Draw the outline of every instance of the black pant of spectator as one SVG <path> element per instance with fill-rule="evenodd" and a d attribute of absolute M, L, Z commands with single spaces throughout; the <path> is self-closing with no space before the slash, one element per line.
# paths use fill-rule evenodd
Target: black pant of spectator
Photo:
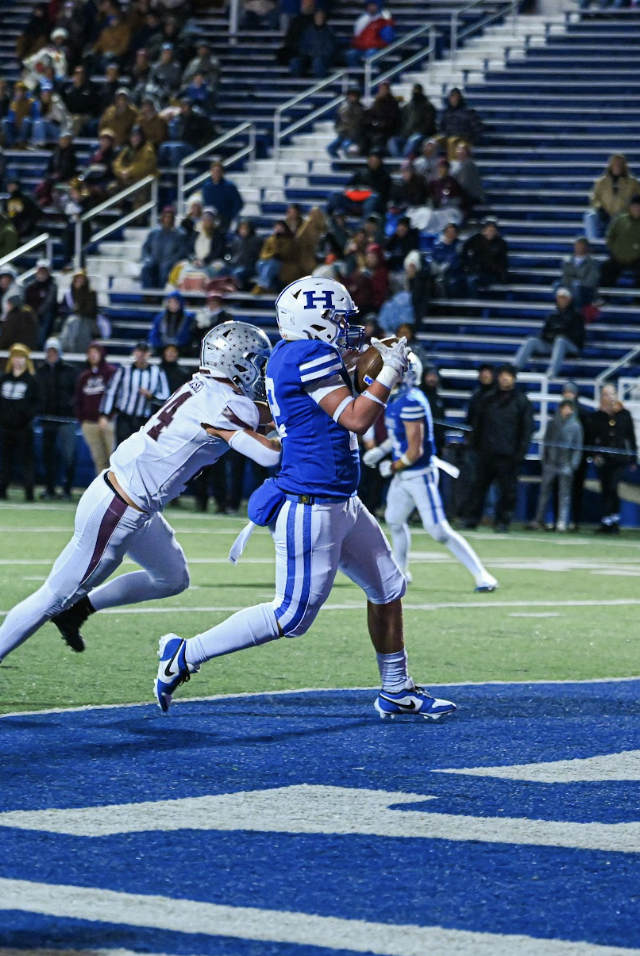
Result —
<path fill-rule="evenodd" d="M 498 488 L 498 496 L 495 512 L 495 525 L 508 527 L 511 522 L 517 499 L 517 482 L 518 466 L 516 461 L 510 456 L 496 455 L 480 451 L 477 458 L 477 467 L 475 483 L 472 491 L 469 510 L 468 525 L 475 527 L 480 522 L 483 513 L 486 496 L 494 479 Z"/>
<path fill-rule="evenodd" d="M 146 423 L 147 419 L 143 416 L 137 416 L 127 415 L 119 411 L 116 420 L 115 431 L 116 447 L 136 432 Z"/>
<path fill-rule="evenodd" d="M 70 496 L 75 468 L 76 450 L 76 422 L 52 422 L 42 421 L 42 454 L 45 476 L 46 494 L 52 497 L 55 493 L 58 474 L 60 466 L 62 466 L 62 477 L 63 495 Z"/>
<path fill-rule="evenodd" d="M 1 451 L 0 474 L 0 499 L 5 499 L 7 495 L 7 490 L 15 473 L 16 466 L 21 472 L 26 501 L 34 501 L 34 438 L 32 425 L 22 428 L 1 428 L 0 433 Z"/>
<path fill-rule="evenodd" d="M 571 505 L 572 511 L 572 521 L 576 527 L 580 525 L 582 518 L 583 509 L 584 487 L 588 469 L 588 461 L 584 456 L 574 474 L 572 490 L 572 501 Z"/>
<path fill-rule="evenodd" d="M 627 270 L 633 273 L 634 285 L 640 288 L 640 258 L 628 264 L 622 264 L 610 257 L 602 263 L 600 271 L 600 285 L 604 287 L 613 287 L 622 273 Z"/>
<path fill-rule="evenodd" d="M 602 494 L 602 523 L 607 524 L 619 524 L 620 509 L 619 484 L 622 479 L 625 466 L 612 462 L 605 461 L 603 465 L 597 468 L 598 476 L 600 481 Z"/>

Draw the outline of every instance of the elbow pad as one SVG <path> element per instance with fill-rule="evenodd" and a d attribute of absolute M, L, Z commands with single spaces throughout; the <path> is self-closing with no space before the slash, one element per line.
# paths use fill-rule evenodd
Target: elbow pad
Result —
<path fill-rule="evenodd" d="M 247 432 L 243 430 L 237 430 L 228 441 L 228 444 L 240 453 L 254 461 L 258 464 L 265 467 L 272 467 L 278 464 L 280 460 L 280 450 L 270 449 L 264 445 Z"/>

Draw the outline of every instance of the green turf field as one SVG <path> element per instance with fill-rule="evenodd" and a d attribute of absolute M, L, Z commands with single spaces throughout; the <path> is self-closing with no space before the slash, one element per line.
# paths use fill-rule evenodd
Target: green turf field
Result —
<path fill-rule="evenodd" d="M 472 579 L 450 554 L 419 529 L 414 529 L 412 569 L 414 580 L 404 604 L 412 676 L 424 683 L 506 680 L 580 679 L 639 675 L 637 621 L 640 610 L 640 533 L 628 532 L 611 541 L 585 533 L 577 535 L 475 532 L 469 537 L 501 586 L 495 594 L 474 595 Z M 194 515 L 189 502 L 166 513 L 190 561 L 192 588 L 176 598 L 95 615 L 83 629 L 89 647 L 79 656 L 68 649 L 50 624 L 13 653 L 0 668 L 0 712 L 151 700 L 158 637 L 170 630 L 189 637 L 245 606 L 273 598 L 273 548 L 267 532 L 257 531 L 235 569 L 225 556 L 244 519 Z M 282 641 L 211 662 L 179 694 L 185 696 L 310 687 L 376 686 L 377 670 L 367 634 L 361 592 L 341 577 L 311 632 L 302 638 Z M 72 531 L 74 505 L 25 505 L 8 503 L 0 506 L 0 611 L 4 612 L 39 586 Z"/>

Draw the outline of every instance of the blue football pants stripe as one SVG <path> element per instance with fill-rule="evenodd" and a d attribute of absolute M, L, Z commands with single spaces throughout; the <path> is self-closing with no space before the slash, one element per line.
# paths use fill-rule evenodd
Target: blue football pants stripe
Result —
<path fill-rule="evenodd" d="M 300 505 L 303 509 L 303 580 L 301 594 L 293 618 L 287 622 L 286 627 L 289 630 L 293 630 L 302 622 L 308 606 L 311 587 L 311 530 L 312 506 L 308 505 Z"/>
<path fill-rule="evenodd" d="M 295 532 L 296 518 L 296 513 L 299 505 L 290 503 L 287 518 L 286 536 L 287 550 L 287 575 L 284 598 L 280 606 L 274 610 L 278 621 L 287 611 L 290 607 L 293 596 L 296 580 Z"/>

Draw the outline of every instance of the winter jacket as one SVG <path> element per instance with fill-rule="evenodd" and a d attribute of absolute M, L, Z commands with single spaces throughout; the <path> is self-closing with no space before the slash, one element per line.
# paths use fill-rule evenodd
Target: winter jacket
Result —
<path fill-rule="evenodd" d="M 442 239 L 438 239 L 432 249 L 430 258 L 436 267 L 435 272 L 442 272 L 446 270 L 448 275 L 452 277 L 462 274 L 461 245 L 458 241 L 451 243 L 446 243 Z"/>
<path fill-rule="evenodd" d="M 15 343 L 21 343 L 32 350 L 36 349 L 38 344 L 38 323 L 36 315 L 30 307 L 13 307 L 6 314 L 4 320 L 0 326 L 0 349 L 10 349 Z"/>
<path fill-rule="evenodd" d="M 382 10 L 372 16 L 367 13 L 362 14 L 355 22 L 353 36 L 351 40 L 351 46 L 356 50 L 365 51 L 385 48 L 394 38 L 394 22 L 388 11 Z"/>
<path fill-rule="evenodd" d="M 628 212 L 617 217 L 611 224 L 607 232 L 607 245 L 612 258 L 622 265 L 632 264 L 640 260 L 640 217 L 634 218 Z"/>
<path fill-rule="evenodd" d="M 508 457 L 516 464 L 524 460 L 528 451 L 533 431 L 533 411 L 531 403 L 525 394 L 516 388 L 506 391 L 499 389 L 492 390 L 478 406 L 472 436 L 472 443 L 481 455 Z"/>
<path fill-rule="evenodd" d="M 397 133 L 400 126 L 401 113 L 399 104 L 395 97 L 390 93 L 389 94 L 376 96 L 366 115 L 366 120 L 369 127 L 375 135 L 381 136 L 387 139 Z"/>
<path fill-rule="evenodd" d="M 150 79 L 160 89 L 165 100 L 168 100 L 171 95 L 177 92 L 181 84 L 182 73 L 180 64 L 175 58 L 166 63 L 159 62 L 152 67 Z"/>
<path fill-rule="evenodd" d="M 386 206 L 390 196 L 392 185 L 391 177 L 387 170 L 382 166 L 376 169 L 366 166 L 354 173 L 351 177 L 347 187 L 347 191 L 353 189 L 368 189 L 378 194 L 382 203 Z"/>
<path fill-rule="evenodd" d="M 122 146 L 126 143 L 128 143 L 131 130 L 139 121 L 139 116 L 138 111 L 134 106 L 127 104 L 122 112 L 118 112 L 115 104 L 106 109 L 100 120 L 99 127 L 100 131 L 105 128 L 113 130 L 114 135 L 115 145 Z"/>
<path fill-rule="evenodd" d="M 196 56 L 190 60 L 182 75 L 182 82 L 186 83 L 192 80 L 196 73 L 201 73 L 205 78 L 210 91 L 214 90 L 217 85 L 220 68 L 220 63 L 217 57 L 211 54 L 208 54 L 203 57 Z"/>
<path fill-rule="evenodd" d="M 19 99 L 15 98 L 11 101 L 9 110 L 6 118 L 17 126 L 18 128 L 25 118 L 31 118 L 33 115 L 35 104 L 34 100 L 29 95 Z"/>
<path fill-rule="evenodd" d="M 577 282 L 582 286 L 589 289 L 597 289 L 599 282 L 599 263 L 592 256 L 588 255 L 580 258 L 579 262 L 576 256 L 566 257 L 563 262 L 561 280 L 561 285 L 571 288 L 572 284 Z"/>
<path fill-rule="evenodd" d="M 552 344 L 558 336 L 563 336 L 571 341 L 579 350 L 583 349 L 585 337 L 584 321 L 580 313 L 575 310 L 572 305 L 565 309 L 557 309 L 549 315 L 543 327 L 540 338 L 546 343 Z"/>
<path fill-rule="evenodd" d="M 144 136 L 145 140 L 153 146 L 156 147 L 167 140 L 168 136 L 168 128 L 166 120 L 157 113 L 147 119 L 141 114 L 139 124 Z"/>
<path fill-rule="evenodd" d="M 182 308 L 179 312 L 173 313 L 166 310 L 155 317 L 148 341 L 152 348 L 159 352 L 168 344 L 176 345 L 180 349 L 186 349 L 191 342 L 194 322 L 194 316 L 192 312 L 185 312 Z"/>
<path fill-rule="evenodd" d="M 459 138 L 473 144 L 480 142 L 482 127 L 481 122 L 475 110 L 469 108 L 464 105 L 460 105 L 456 108 L 447 105 L 441 116 L 440 123 L 440 131 L 443 136 Z"/>
<path fill-rule="evenodd" d="M 335 118 L 334 124 L 336 132 L 342 136 L 357 143 L 360 141 L 363 135 L 365 119 L 365 109 L 359 101 L 346 101 L 339 106 Z"/>
<path fill-rule="evenodd" d="M 583 429 L 578 417 L 575 413 L 565 419 L 558 411 L 550 421 L 545 432 L 542 458 L 544 467 L 562 474 L 572 474 L 578 467 L 582 459 Z"/>
<path fill-rule="evenodd" d="M 18 235 L 14 225 L 4 213 L 0 213 L 0 258 L 7 256 L 18 247 Z"/>
<path fill-rule="evenodd" d="M 57 313 L 57 302 L 58 290 L 57 285 L 53 277 L 50 274 L 45 281 L 39 281 L 35 278 L 25 287 L 25 303 L 29 306 L 40 321 L 46 318 L 54 317 Z"/>
<path fill-rule="evenodd" d="M 38 390 L 35 376 L 26 371 L 19 376 L 14 375 L 13 372 L 7 372 L 0 377 L 0 428 L 23 429 L 29 426 L 38 411 Z"/>
<path fill-rule="evenodd" d="M 100 54 L 112 54 L 118 58 L 126 56 L 131 40 L 131 28 L 126 18 L 118 18 L 115 22 L 107 23 L 103 28 L 94 47 L 94 52 Z"/>
<path fill-rule="evenodd" d="M 106 362 L 104 356 L 104 349 L 99 345 L 102 354 L 102 358 L 98 366 L 89 366 L 80 373 L 75 386 L 74 409 L 75 417 L 81 422 L 97 422 L 100 416 L 100 405 L 108 384 L 116 371 L 116 367 Z"/>
<path fill-rule="evenodd" d="M 311 275 L 318 263 L 317 252 L 321 238 L 326 229 L 326 221 L 322 212 L 318 207 L 313 207 L 296 234 L 295 239 L 300 275 Z"/>
<path fill-rule="evenodd" d="M 62 99 L 57 93 L 53 93 L 49 104 L 36 100 L 32 114 L 34 119 L 42 119 L 57 124 L 62 128 L 68 129 L 71 125 L 71 116 Z"/>
<path fill-rule="evenodd" d="M 40 209 L 31 197 L 24 194 L 20 188 L 13 193 L 9 195 L 5 202 L 6 211 L 20 238 L 27 236 L 33 231 L 40 215 Z"/>
<path fill-rule="evenodd" d="M 418 229 L 410 228 L 405 236 L 401 236 L 396 233 L 392 234 L 386 242 L 387 264 L 391 271 L 398 271 L 402 269 L 406 257 L 411 251 L 419 249 L 420 239 L 420 233 Z"/>
<path fill-rule="evenodd" d="M 39 390 L 39 400 L 43 418 L 51 417 L 74 418 L 76 372 L 73 367 L 60 359 L 53 364 L 46 362 L 35 372 Z"/>
<path fill-rule="evenodd" d="M 313 23 L 306 27 L 302 34 L 298 48 L 299 55 L 313 57 L 321 57 L 332 62 L 337 55 L 338 49 L 338 41 L 335 33 L 331 27 L 326 24 L 319 26 Z"/>
<path fill-rule="evenodd" d="M 253 233 L 246 237 L 235 234 L 232 240 L 231 245 L 229 265 L 233 268 L 239 268 L 254 269 L 259 258 L 262 245 L 262 239 Z"/>
<path fill-rule="evenodd" d="M 195 150 L 205 145 L 212 140 L 215 134 L 213 126 L 209 118 L 198 109 L 193 108 L 186 115 L 180 114 L 172 121 L 171 128 L 176 140 L 185 142 Z"/>
<path fill-rule="evenodd" d="M 485 203 L 485 194 L 481 178 L 476 164 L 472 160 L 468 159 L 461 162 L 457 161 L 453 162 L 451 166 L 451 175 L 457 180 L 461 187 L 470 207 L 476 203 Z"/>
<path fill-rule="evenodd" d="M 74 146 L 70 145 L 64 148 L 57 146 L 53 151 L 49 160 L 45 176 L 53 182 L 67 183 L 77 175 L 77 159 Z"/>
<path fill-rule="evenodd" d="M 490 392 L 497 390 L 494 381 L 487 385 L 481 384 L 472 392 L 468 405 L 465 423 L 473 429 L 474 428 L 478 410 Z M 468 435 L 466 441 L 469 442 Z"/>
<path fill-rule="evenodd" d="M 206 207 L 210 206 L 216 209 L 221 218 L 230 222 L 239 214 L 243 207 L 244 202 L 237 188 L 233 182 L 223 177 L 217 185 L 209 177 L 204 183 L 201 190 L 203 206 Z"/>
<path fill-rule="evenodd" d="M 391 199 L 393 205 L 403 208 L 419 206 L 423 206 L 428 202 L 429 196 L 429 188 L 424 178 L 419 174 L 414 172 L 407 180 L 403 179 L 392 186 Z"/>
<path fill-rule="evenodd" d="M 127 183 L 135 182 L 151 175 L 155 175 L 158 170 L 156 151 L 151 143 L 144 142 L 137 147 L 126 146 L 120 151 L 113 164 L 113 171 L 117 179 L 126 179 Z"/>
<path fill-rule="evenodd" d="M 204 264 L 208 265 L 214 261 L 223 259 L 226 251 L 226 235 L 221 228 L 215 228 L 210 236 L 205 234 L 202 227 L 202 223 L 197 223 L 195 230 L 195 243 L 193 249 L 194 254 L 197 259 Z"/>
<path fill-rule="evenodd" d="M 634 177 L 627 174 L 615 177 L 609 171 L 596 181 L 591 197 L 591 205 L 594 210 L 603 210 L 612 218 L 627 211 L 632 197 L 640 192 L 640 182 Z"/>
<path fill-rule="evenodd" d="M 300 277 L 298 261 L 298 252 L 295 238 L 291 235 L 269 235 L 261 247 L 259 260 L 277 258 L 280 262 L 279 280 L 286 285 Z"/>
<path fill-rule="evenodd" d="M 617 464 L 621 465 L 633 463 L 637 460 L 637 449 L 634 424 L 632 417 L 628 410 L 620 405 L 617 411 L 609 413 L 599 409 L 594 412 L 589 422 L 586 444 L 601 447 L 607 464 Z M 605 449 L 628 450 L 628 455 L 615 455 L 607 456 Z"/>
<path fill-rule="evenodd" d="M 463 246 L 462 254 L 463 268 L 470 273 L 489 273 L 495 277 L 495 281 L 502 282 L 507 281 L 508 267 L 508 251 L 506 241 L 499 235 L 490 241 L 481 233 L 477 233 L 468 239 Z"/>
<path fill-rule="evenodd" d="M 87 81 L 82 86 L 78 87 L 72 82 L 67 85 L 63 91 L 62 95 L 67 108 L 72 115 L 83 115 L 96 116 L 99 110 L 100 101 L 98 91 L 96 87 L 91 81 Z"/>
<path fill-rule="evenodd" d="M 170 393 L 172 394 L 183 385 L 191 378 L 191 371 L 179 365 L 177 361 L 173 362 L 168 362 L 163 358 L 160 363 L 160 367 L 164 372 L 166 376 Z M 164 403 L 158 400 L 158 406 Z"/>
<path fill-rule="evenodd" d="M 174 227 L 167 229 L 161 226 L 149 231 L 142 248 L 142 260 L 152 259 L 159 265 L 165 264 L 170 267 L 186 256 L 186 241 L 184 233 Z"/>
<path fill-rule="evenodd" d="M 435 209 L 459 208 L 463 197 L 462 188 L 453 176 L 448 175 L 443 177 L 439 177 L 431 180 L 428 185 L 429 195 Z"/>
<path fill-rule="evenodd" d="M 418 134 L 430 139 L 437 131 L 437 111 L 426 95 L 422 94 L 413 94 L 412 98 L 402 109 L 400 135 L 405 139 Z"/>

